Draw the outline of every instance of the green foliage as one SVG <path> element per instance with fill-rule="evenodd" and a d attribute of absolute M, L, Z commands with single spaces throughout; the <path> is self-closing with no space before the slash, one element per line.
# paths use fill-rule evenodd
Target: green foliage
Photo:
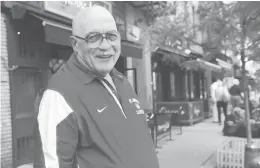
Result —
<path fill-rule="evenodd" d="M 150 38 L 152 45 L 168 44 L 170 46 L 176 49 L 177 45 L 182 47 L 186 45 L 187 41 L 191 41 L 196 44 L 195 35 L 192 30 L 198 26 L 191 24 L 191 16 L 187 11 L 187 10 L 180 11 L 180 9 L 177 13 L 171 12 L 178 10 L 178 6 L 181 4 L 183 5 L 187 5 L 187 2 L 174 2 L 166 8 L 160 14 L 160 10 L 156 9 L 153 10 L 155 11 L 148 11 L 152 16 L 158 16 L 154 18 L 152 23 L 149 27 L 144 34 L 144 38 Z M 171 10 L 168 13 L 167 10 Z M 153 15 L 150 13 L 156 13 Z"/>
<path fill-rule="evenodd" d="M 187 12 L 185 9 L 180 13 L 177 8 L 178 4 L 184 2 L 176 2 L 174 8 L 179 15 L 172 16 L 173 20 L 167 15 L 163 15 L 163 13 L 170 13 L 165 10 L 172 10 L 173 7 L 165 9 L 160 15 L 158 10 L 156 16 L 161 16 L 154 19 L 153 23 L 148 30 L 153 43 L 162 43 L 169 39 L 173 41 L 179 40 L 183 42 L 188 41 L 192 41 L 193 43 L 201 45 L 204 50 L 206 56 L 211 57 L 220 54 L 223 49 L 225 51 L 232 50 L 234 55 L 240 55 L 244 45 L 246 56 L 251 60 L 259 61 L 260 51 L 259 53 L 260 37 L 260 2 L 254 1 L 243 1 L 233 2 L 229 4 L 225 4 L 220 1 L 200 1 L 198 7 L 197 14 L 199 17 L 199 24 L 191 24 L 191 20 L 190 20 L 192 13 Z M 195 38 L 196 35 L 190 30 L 199 30 L 203 32 L 207 32 L 207 39 L 198 44 Z"/>
<path fill-rule="evenodd" d="M 174 2 L 162 1 L 147 1 L 145 4 L 144 10 L 146 11 L 146 15 L 147 19 L 150 24 L 154 24 L 153 23 L 158 17 L 162 17 L 174 14 L 176 12 L 175 8 L 175 4 Z"/>
<path fill-rule="evenodd" d="M 201 23 L 206 25 L 209 27 L 211 34 L 211 38 L 218 43 L 224 44 L 220 48 L 225 49 L 233 50 L 235 54 L 240 53 L 242 44 L 245 46 L 245 50 L 246 55 L 253 61 L 256 56 L 258 52 L 260 37 L 260 2 L 240 2 L 234 2 L 230 4 L 223 4 L 218 6 L 218 8 L 213 8 L 215 3 L 222 3 L 220 2 L 206 2 L 201 5 L 201 10 L 199 14 L 201 14 Z M 212 8 L 210 13 L 206 14 L 205 12 L 207 12 L 209 7 Z M 246 41 L 241 41 L 243 37 Z M 245 32 L 243 35 L 243 29 Z"/>

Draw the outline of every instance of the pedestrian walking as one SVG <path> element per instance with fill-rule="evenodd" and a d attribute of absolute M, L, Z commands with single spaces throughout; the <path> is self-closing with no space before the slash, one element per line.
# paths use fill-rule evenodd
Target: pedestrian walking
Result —
<path fill-rule="evenodd" d="M 80 10 L 72 22 L 72 31 L 71 42 L 74 52 L 69 59 L 51 79 L 41 101 L 38 118 L 37 117 L 44 161 L 44 166 L 50 168 L 154 168 L 160 168 L 151 136 L 149 132 L 144 111 L 132 87 L 126 78 L 114 68 L 121 52 L 121 38 L 116 26 L 115 20 L 109 11 L 102 7 L 98 6 L 94 6 Z"/>
<path fill-rule="evenodd" d="M 227 113 L 228 108 L 228 104 L 230 99 L 230 95 L 228 89 L 220 79 L 218 79 L 216 88 L 215 93 L 215 99 L 217 103 L 218 119 L 218 121 L 221 126 L 222 122 L 222 118 L 221 120 L 222 111 L 223 109 L 223 112 L 226 119 L 228 112 Z"/>
<path fill-rule="evenodd" d="M 214 123 L 218 123 L 218 115 L 217 106 L 216 93 L 215 95 L 218 84 L 216 80 L 213 80 L 213 82 L 210 87 L 211 93 L 211 103 L 212 115 L 213 121 Z"/>

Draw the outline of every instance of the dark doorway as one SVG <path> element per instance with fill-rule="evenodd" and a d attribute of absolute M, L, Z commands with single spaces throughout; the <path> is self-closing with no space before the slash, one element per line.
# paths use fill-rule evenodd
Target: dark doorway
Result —
<path fill-rule="evenodd" d="M 68 61 L 73 52 L 73 51 L 72 47 L 60 45 L 54 44 L 52 44 L 54 52 L 53 50 L 53 53 L 56 54 L 52 57 L 54 58 L 63 59 L 61 60 Z"/>
<path fill-rule="evenodd" d="M 34 129 L 34 125 L 36 121 L 36 115 L 35 101 L 40 91 L 44 88 L 46 88 L 49 77 L 48 61 L 53 58 L 58 58 L 66 60 L 69 59 L 71 53 L 73 52 L 71 48 L 63 46 L 46 43 L 45 38 L 44 30 L 42 25 L 42 21 L 27 14 L 24 19 L 18 20 L 11 20 L 12 24 L 8 30 L 10 37 L 8 40 L 8 49 L 10 65 L 16 65 L 19 67 L 10 72 L 10 79 L 12 120 L 12 124 L 13 130 L 12 134 L 13 148 L 13 167 L 17 167 L 21 165 L 33 162 L 33 157 L 34 139 L 33 135 Z"/>
<path fill-rule="evenodd" d="M 120 56 L 115 66 L 115 68 L 127 78 L 128 78 L 129 81 L 133 88 L 136 93 L 137 94 L 138 94 L 137 89 L 138 91 L 137 86 L 137 72 L 136 68 L 127 68 L 126 63 L 126 57 Z"/>
<path fill-rule="evenodd" d="M 124 75 L 127 75 L 125 74 L 126 64 L 126 58 L 122 56 L 120 56 L 115 66 L 115 67 L 118 71 Z"/>

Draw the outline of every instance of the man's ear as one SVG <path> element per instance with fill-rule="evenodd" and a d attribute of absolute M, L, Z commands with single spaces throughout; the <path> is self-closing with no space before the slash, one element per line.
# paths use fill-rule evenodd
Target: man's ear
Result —
<path fill-rule="evenodd" d="M 77 40 L 74 36 L 70 36 L 70 42 L 74 51 L 77 51 Z"/>

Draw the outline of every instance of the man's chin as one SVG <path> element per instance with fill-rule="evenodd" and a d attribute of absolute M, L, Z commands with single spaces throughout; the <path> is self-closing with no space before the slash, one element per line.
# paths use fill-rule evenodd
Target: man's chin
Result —
<path fill-rule="evenodd" d="M 111 73 L 109 72 L 113 69 L 111 68 L 105 68 L 107 69 L 101 68 L 103 69 L 99 69 L 98 72 L 98 76 L 103 77 L 104 77 L 109 73 Z"/>

